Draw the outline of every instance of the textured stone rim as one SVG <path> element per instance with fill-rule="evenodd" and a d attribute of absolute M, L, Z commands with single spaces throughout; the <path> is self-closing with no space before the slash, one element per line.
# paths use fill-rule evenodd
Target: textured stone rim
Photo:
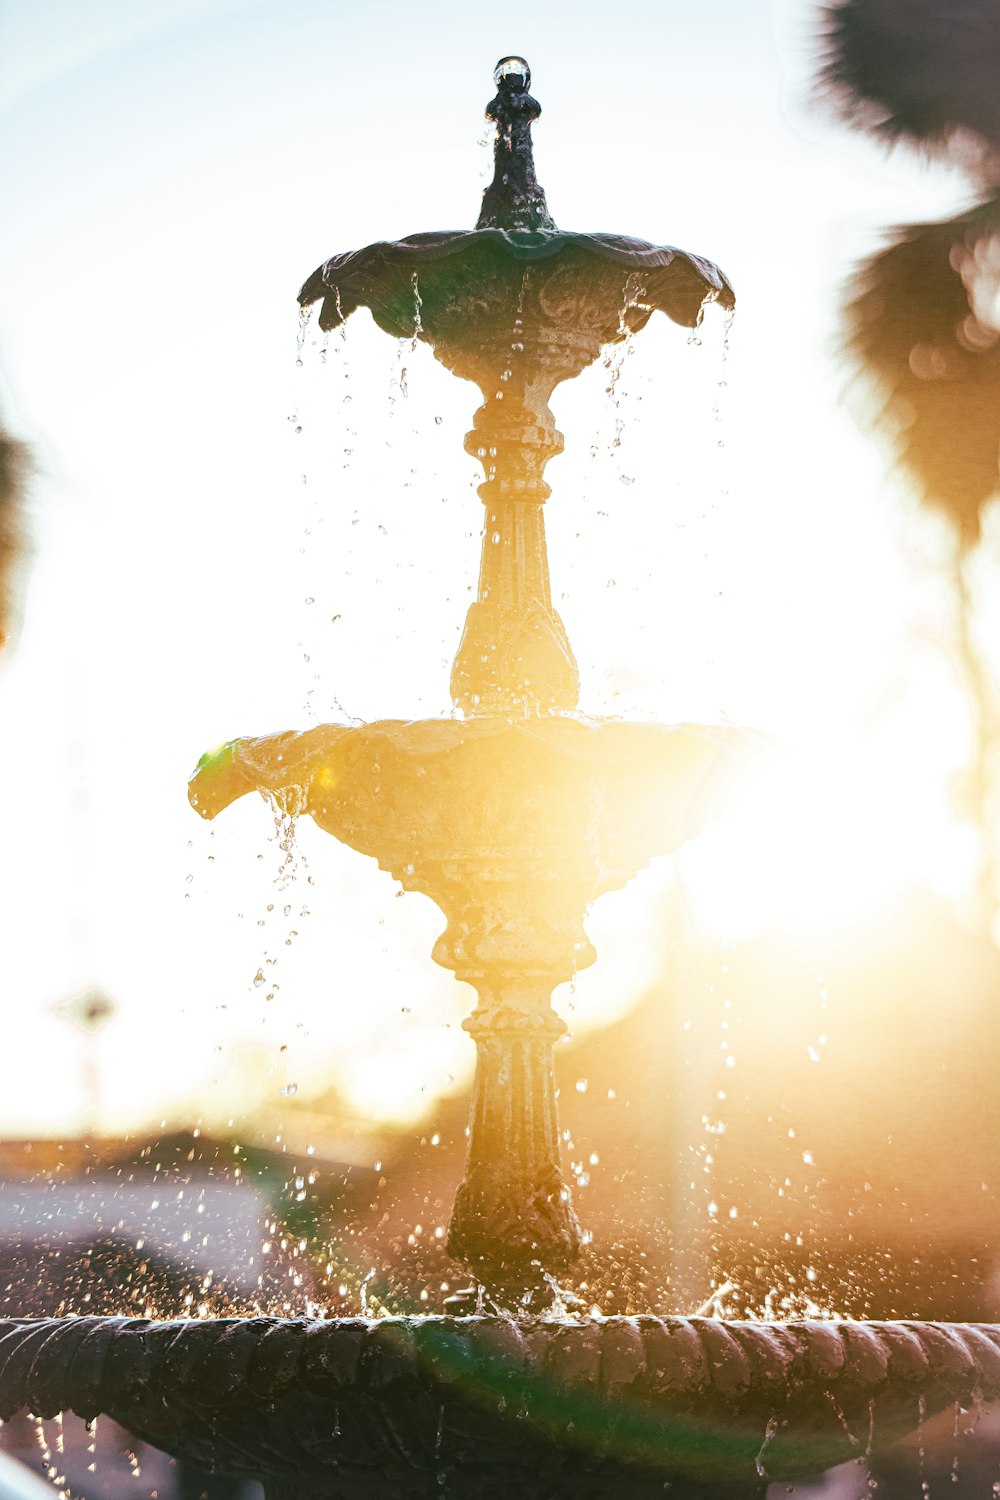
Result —
<path fill-rule="evenodd" d="M 916 1427 L 921 1417 L 957 1402 L 968 1406 L 1000 1397 L 1000 1326 L 894 1322 L 729 1323 L 708 1319 L 634 1317 L 572 1323 L 484 1318 L 399 1318 L 329 1321 L 258 1319 L 156 1322 L 136 1318 L 82 1318 L 0 1322 L 0 1419 L 24 1407 L 44 1418 L 69 1409 L 89 1420 L 105 1412 L 139 1437 L 219 1472 L 309 1483 L 330 1475 L 357 1486 L 390 1480 L 405 1495 L 436 1466 L 453 1477 L 456 1495 L 476 1472 L 532 1476 L 545 1461 L 563 1476 L 568 1462 L 590 1473 L 686 1476 L 695 1482 L 748 1484 L 806 1474 L 881 1447 Z"/>
<path fill-rule="evenodd" d="M 727 277 L 715 263 L 692 252 L 611 233 L 588 233 L 556 230 L 535 232 L 491 228 L 417 233 L 397 241 L 377 242 L 363 248 L 333 256 L 314 271 L 301 288 L 297 298 L 303 309 L 321 300 L 320 325 L 325 331 L 338 327 L 360 306 L 378 306 L 381 300 L 397 298 L 400 288 L 409 288 L 413 274 L 444 259 L 452 261 L 458 278 L 466 277 L 482 265 L 483 255 L 522 265 L 550 262 L 574 251 L 634 271 L 646 271 L 651 277 L 644 299 L 683 326 L 696 327 L 704 303 L 713 299 L 729 312 L 735 308 L 735 293 Z M 691 293 L 679 307 L 676 300 L 686 289 Z"/>
<path fill-rule="evenodd" d="M 189 800 L 202 817 L 210 820 L 247 792 L 298 793 L 301 809 L 308 812 L 313 782 L 328 777 L 340 782 L 349 758 L 368 753 L 374 765 L 383 753 L 399 753 L 419 765 L 436 756 L 452 756 L 479 742 L 506 736 L 533 741 L 550 753 L 597 767 L 632 764 L 676 754 L 680 757 L 689 746 L 702 745 L 707 770 L 712 752 L 723 758 L 728 752 L 763 753 L 772 743 L 759 731 L 726 724 L 706 725 L 683 722 L 671 725 L 595 719 L 579 715 L 518 721 L 496 715 L 465 719 L 387 720 L 352 726 L 325 724 L 310 729 L 235 739 L 201 757 L 188 783 Z"/>

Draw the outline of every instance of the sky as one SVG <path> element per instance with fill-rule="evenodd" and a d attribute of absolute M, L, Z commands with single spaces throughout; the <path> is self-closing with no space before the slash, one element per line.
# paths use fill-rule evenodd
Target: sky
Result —
<path fill-rule="evenodd" d="M 469 1077 L 473 1048 L 459 1027 L 474 997 L 428 959 L 442 920 L 432 905 L 307 825 L 288 866 L 267 806 L 249 797 L 208 827 L 187 806 L 185 782 L 201 752 L 229 738 L 323 721 L 448 713 L 447 676 L 474 581 L 482 520 L 476 468 L 461 449 L 478 397 L 420 349 L 398 348 L 361 313 L 327 345 L 307 328 L 297 353 L 296 289 L 330 253 L 418 230 L 472 226 L 490 169 L 482 122 L 497 57 L 523 52 L 544 114 L 534 129 L 538 172 L 559 225 L 632 234 L 709 255 L 730 274 L 740 303 L 727 348 L 721 316 L 711 311 L 695 339 L 657 317 L 624 360 L 617 385 L 600 363 L 552 399 L 567 452 L 550 466 L 549 531 L 554 592 L 577 651 L 587 712 L 755 724 L 795 749 L 795 769 L 763 789 L 735 834 L 714 828 L 685 855 L 597 904 L 589 926 L 602 958 L 577 984 L 574 1025 L 584 1031 L 631 1007 L 654 977 L 651 935 L 664 889 L 682 878 L 707 934 L 736 938 L 780 918 L 842 928 L 916 878 L 960 902 L 970 880 L 970 840 L 952 811 L 948 788 L 970 752 L 969 714 L 946 647 L 953 623 L 935 571 L 948 552 L 855 429 L 840 399 L 847 373 L 836 357 L 839 293 L 852 265 L 894 223 L 959 211 L 967 190 L 949 171 L 883 152 L 840 127 L 811 95 L 817 9 L 801 0 L 719 0 L 709 30 L 697 10 L 674 3 L 462 6 L 213 0 L 0 0 L 0 146 L 6 226 L 0 251 L 0 398 L 9 425 L 33 447 L 33 560 L 19 642 L 0 664 L 0 766 L 7 854 L 0 871 L 5 1065 L 0 1130 L 12 1135 L 229 1118 L 246 1106 L 334 1088 L 361 1122 L 410 1118 Z M 93 987 L 109 994 L 117 1014 L 88 1038 L 57 1007 Z"/>

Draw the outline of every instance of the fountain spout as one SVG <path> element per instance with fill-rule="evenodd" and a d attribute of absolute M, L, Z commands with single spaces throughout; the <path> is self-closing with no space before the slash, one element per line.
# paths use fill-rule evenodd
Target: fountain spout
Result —
<path fill-rule="evenodd" d="M 476 226 L 479 230 L 495 228 L 530 232 L 555 231 L 556 226 L 549 213 L 544 192 L 536 178 L 530 129 L 532 123 L 541 115 L 541 107 L 529 93 L 531 78 L 530 70 L 523 57 L 511 56 L 500 60 L 493 74 L 498 93 L 487 107 L 486 117 L 497 124 L 494 179 L 484 192 L 481 212 Z"/>

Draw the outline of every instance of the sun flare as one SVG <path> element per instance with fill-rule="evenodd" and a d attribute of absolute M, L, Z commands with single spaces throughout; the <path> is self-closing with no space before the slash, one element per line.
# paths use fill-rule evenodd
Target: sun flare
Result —
<path fill-rule="evenodd" d="M 880 718 L 866 733 L 789 749 L 745 778 L 740 801 L 729 821 L 714 824 L 680 854 L 680 870 L 696 922 L 708 933 L 731 940 L 745 939 L 779 923 L 827 936 L 875 919 L 908 888 L 922 884 L 957 902 L 968 895 L 975 878 L 980 835 L 953 810 L 953 787 L 968 754 L 969 721 L 926 696 Z"/>

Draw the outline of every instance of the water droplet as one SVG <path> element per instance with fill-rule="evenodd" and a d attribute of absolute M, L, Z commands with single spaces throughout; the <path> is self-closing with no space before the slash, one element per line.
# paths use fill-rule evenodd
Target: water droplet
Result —
<path fill-rule="evenodd" d="M 764 1438 L 755 1460 L 756 1469 L 761 1479 L 768 1479 L 768 1474 L 763 1462 L 763 1458 L 765 1451 L 776 1435 L 778 1428 L 777 1417 L 771 1416 L 766 1424 Z"/>

